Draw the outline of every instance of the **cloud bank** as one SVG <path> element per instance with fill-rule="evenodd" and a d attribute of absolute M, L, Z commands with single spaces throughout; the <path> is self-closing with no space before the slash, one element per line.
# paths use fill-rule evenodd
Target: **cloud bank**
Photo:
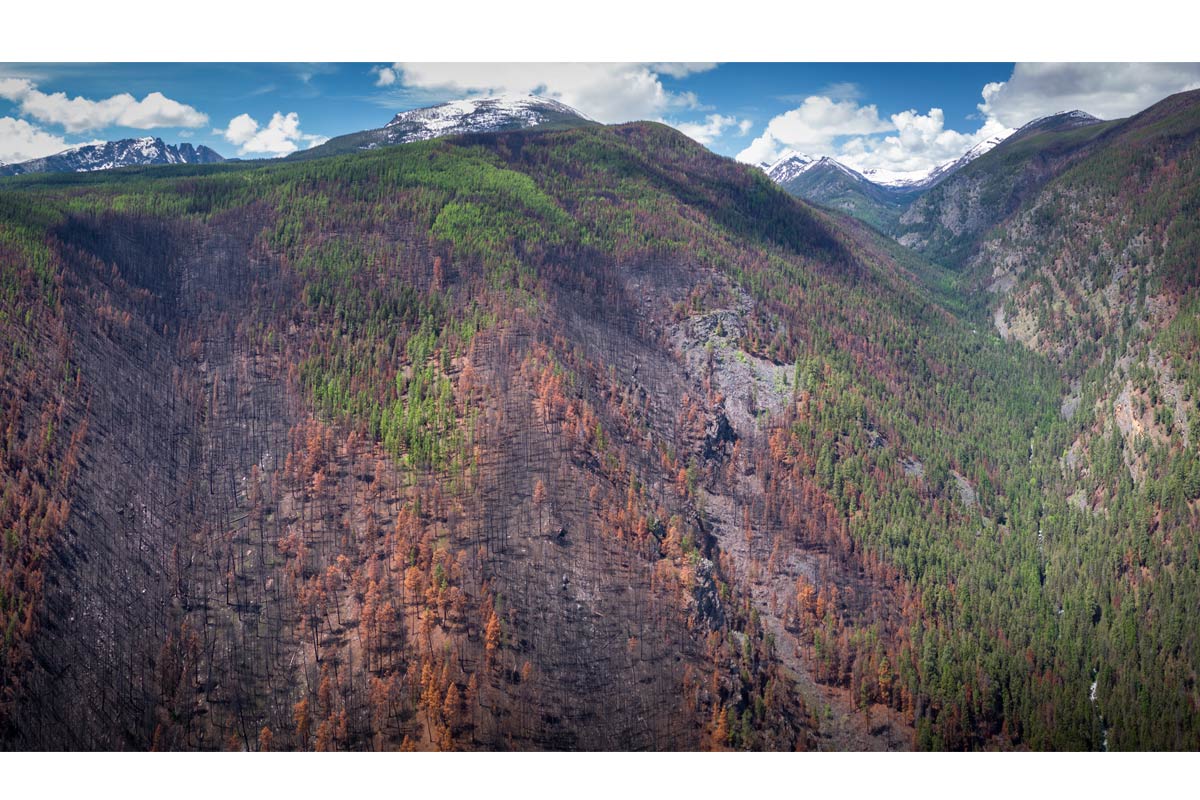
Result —
<path fill-rule="evenodd" d="M 143 129 L 166 127 L 194 127 L 208 124 L 208 116 L 187 105 L 169 98 L 158 92 L 151 92 L 140 101 L 127 92 L 99 100 L 92 100 L 81 96 L 69 97 L 63 92 L 47 93 L 40 91 L 32 81 L 22 78 L 1 78 L 0 83 L 0 97 L 17 104 L 21 115 L 31 117 L 42 123 L 61 126 L 69 133 L 78 133 L 114 126 Z"/>
<path fill-rule="evenodd" d="M 1129 117 L 1173 93 L 1200 88 L 1200 64 L 1107 63 L 1017 63 L 1009 81 L 987 84 L 982 91 L 984 100 L 978 107 L 983 114 L 1011 127 L 1017 127 L 1035 118 L 1064 111 L 1081 110 L 1103 119 Z"/>
<path fill-rule="evenodd" d="M 448 63 L 428 64 L 399 62 L 389 66 L 375 68 L 376 86 L 398 85 L 408 88 L 461 94 L 525 93 L 546 96 L 564 103 L 601 122 L 614 123 L 645 119 L 659 119 L 671 111 L 699 108 L 699 102 L 693 93 L 667 90 L 662 77 L 679 78 L 713 68 L 715 64 L 562 63 L 558 64 L 512 64 Z"/>
<path fill-rule="evenodd" d="M 24 120 L 7 117 L 0 117 L 0 163 L 16 163 L 55 154 L 72 146 L 61 137 L 48 132 Z"/>

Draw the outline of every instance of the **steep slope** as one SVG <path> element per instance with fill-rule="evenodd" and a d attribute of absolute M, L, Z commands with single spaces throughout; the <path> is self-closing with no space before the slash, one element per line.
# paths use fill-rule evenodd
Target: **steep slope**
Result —
<path fill-rule="evenodd" d="M 1143 621 L 1105 549 L 1106 519 L 1070 510 L 1058 461 L 1070 439 L 1059 408 L 1069 389 L 1053 359 L 995 335 L 953 290 L 955 276 L 855 222 L 788 197 L 758 171 L 715 156 L 669 127 L 639 124 L 461 136 L 321 160 L 21 182 L 0 193 L 8 322 L 50 309 L 45 330 L 6 324 L 4 350 L 24 357 L 1 375 L 9 398 L 4 495 L 46 498 L 3 507 L 19 523 L 3 550 L 6 623 L 4 745 L 182 749 L 1012 747 L 1097 749 L 1110 746 L 1196 747 L 1199 718 L 1190 701 L 1191 640 L 1161 630 L 1149 644 L 1167 653 L 1168 678 L 1148 683 L 1136 650 L 1100 649 L 1104 632 Z M 1174 631 L 1194 607 L 1185 592 L 1160 598 L 1152 611 Z M 1100 668 L 1103 712 L 1088 698 Z"/>
<path fill-rule="evenodd" d="M 1089 152 L 1090 145 L 1116 124 L 1102 122 L 1086 114 L 1075 111 L 1035 120 L 931 187 L 912 202 L 890 232 L 903 244 L 946 266 L 959 267 L 975 252 L 981 239 L 992 227 L 1006 218 L 1043 185 Z"/>
<path fill-rule="evenodd" d="M 30 638 L 33 663 L 11 717 L 24 742 L 92 747 L 261 746 L 261 727 L 275 731 L 276 746 L 567 747 L 790 747 L 817 742 L 804 705 L 837 706 L 838 746 L 867 746 L 873 741 L 833 692 L 849 675 L 801 690 L 766 638 L 784 635 L 778 594 L 799 575 L 858 589 L 833 605 L 839 615 L 888 606 L 849 566 L 825 552 L 811 511 L 809 544 L 747 540 L 741 513 L 755 489 L 728 482 L 759 448 L 754 417 L 786 405 L 796 370 L 775 360 L 800 340 L 780 339 L 771 315 L 721 265 L 731 258 L 752 268 L 765 248 L 779 269 L 808 271 L 812 299 L 864 282 L 873 297 L 904 293 L 894 274 L 860 262 L 832 230 L 757 177 L 659 126 L 631 126 L 594 135 L 508 136 L 454 146 L 425 145 L 346 159 L 174 179 L 139 176 L 88 186 L 89 197 L 51 227 L 59 245 L 80 400 L 64 413 L 63 431 L 86 430 L 85 472 L 71 489 L 71 514 L 47 564 L 44 626 Z M 755 548 L 779 549 L 775 596 L 749 595 Z M 99 465 L 142 464 L 138 479 L 113 485 Z M 328 198 L 313 203 L 290 192 L 298 180 Z M 111 686 L 133 687 L 116 706 L 104 699 Z M 139 408 L 137 426 L 120 426 L 122 408 Z M 57 183 L 38 202 L 53 219 Z M 178 375 L 165 394 L 150 375 Z M 906 743 L 898 725 L 876 736 Z M 107 198 L 132 197 L 114 214 Z M 696 269 L 711 277 L 697 294 Z M 700 262 L 684 242 L 702 244 Z"/>
<path fill-rule="evenodd" d="M 1019 211 L 990 234 L 966 269 L 987 285 L 996 327 L 1004 335 L 1050 357 L 1071 383 L 1063 398 L 1064 444 L 1058 467 L 1062 477 L 1054 512 L 1068 518 L 1083 516 L 1104 532 L 1087 541 L 1108 578 L 1088 601 L 1100 605 L 1094 625 L 1097 678 L 1091 697 L 1104 719 L 1109 746 L 1128 747 L 1133 741 L 1169 741 L 1173 731 L 1196 730 L 1189 710 L 1154 703 L 1161 716 L 1151 721 L 1137 711 L 1161 687 L 1195 687 L 1200 661 L 1200 636 L 1178 610 L 1200 599 L 1200 572 L 1197 563 L 1200 462 L 1196 398 L 1200 396 L 1200 215 L 1200 91 L 1172 96 L 1142 113 L 1111 127 L 1085 156 L 1027 200 Z"/>
<path fill-rule="evenodd" d="M 892 230 L 907 207 L 925 192 L 956 173 L 1003 141 L 1006 136 L 994 136 L 975 145 L 960 157 L 942 164 L 927 172 L 915 173 L 895 173 L 882 170 L 867 170 L 861 173 L 829 157 L 819 158 L 789 151 L 771 164 L 763 163 L 761 167 L 771 179 L 789 193 L 808 201 L 840 210 L 885 232 Z"/>
<path fill-rule="evenodd" d="M 89 172 L 129 166 L 142 166 L 172 164 L 210 164 L 224 161 L 223 157 L 206 146 L 195 147 L 188 143 L 173 145 L 164 143 L 162 139 L 150 137 L 136 139 L 126 139 L 78 147 L 47 157 L 9 165 L 0 164 L 0 177 L 26 174 L 70 172 Z"/>
<path fill-rule="evenodd" d="M 876 184 L 857 172 L 828 157 L 804 160 L 805 156 L 793 156 L 776 163 L 767 172 L 768 176 L 790 194 L 808 201 L 840 210 L 866 222 L 879 229 L 886 229 L 892 225 L 906 204 L 901 194 Z"/>
<path fill-rule="evenodd" d="M 290 158 L 296 160 L 367 150 L 376 147 L 471 133 L 494 133 L 535 127 L 541 130 L 557 130 L 596 124 L 576 110 L 552 99 L 529 95 L 500 95 L 461 100 L 398 113 L 385 127 L 336 137 L 316 147 L 293 154 Z"/>

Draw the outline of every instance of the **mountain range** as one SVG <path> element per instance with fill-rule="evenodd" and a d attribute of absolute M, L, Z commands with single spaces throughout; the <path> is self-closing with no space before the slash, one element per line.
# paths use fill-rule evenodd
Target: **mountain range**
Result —
<path fill-rule="evenodd" d="M 994 136 L 977 143 L 961 156 L 922 173 L 891 173 L 880 170 L 858 171 L 830 157 L 815 157 L 789 151 L 774 161 L 760 166 L 772 180 L 794 196 L 840 210 L 865 221 L 880 229 L 887 229 L 894 225 L 900 214 L 918 196 L 955 173 L 1002 142 L 1004 136 Z"/>
<path fill-rule="evenodd" d="M 39 173 L 90 172 L 137 165 L 202 164 L 218 163 L 226 159 L 206 146 L 194 146 L 188 143 L 173 145 L 153 136 L 134 139 L 125 139 L 75 147 L 54 155 L 13 164 L 0 164 L 0 177 Z"/>
<path fill-rule="evenodd" d="M 551 99 L 528 95 L 498 95 L 457 101 L 398 113 L 384 127 L 336 137 L 318 146 L 294 154 L 290 157 L 298 160 L 454 135 L 503 132 L 535 127 L 543 131 L 597 124 L 571 107 Z M 158 138 L 146 137 L 77 146 L 52 156 L 11 164 L 0 163 L 0 177 L 47 172 L 88 172 L 131 166 L 216 163 L 226 160 L 207 146 L 185 143 L 171 145 Z"/>

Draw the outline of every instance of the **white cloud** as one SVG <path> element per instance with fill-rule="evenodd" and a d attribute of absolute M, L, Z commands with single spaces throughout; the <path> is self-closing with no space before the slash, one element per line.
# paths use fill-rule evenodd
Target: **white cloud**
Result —
<path fill-rule="evenodd" d="M 377 76 L 375 85 L 383 87 L 393 85 L 397 79 L 397 74 L 394 68 L 388 67 L 374 67 L 369 71 Z"/>
<path fill-rule="evenodd" d="M 978 105 L 982 113 L 1008 127 L 1018 127 L 1035 118 L 1063 111 L 1082 110 L 1103 119 L 1115 119 L 1135 114 L 1171 94 L 1200 87 L 1200 63 L 1149 64 L 1145 63 L 1018 63 L 1008 81 L 988 84 L 982 90 L 984 102 Z"/>
<path fill-rule="evenodd" d="M 744 135 L 749 129 L 752 124 L 749 120 L 739 120 L 733 116 L 728 116 L 714 113 L 706 116 L 703 123 L 690 122 L 670 123 L 676 128 L 691 138 L 702 144 L 708 145 L 721 136 L 726 129 L 735 127 Z"/>
<path fill-rule="evenodd" d="M 977 130 L 965 133 L 946 128 L 942 109 L 932 107 L 926 115 L 912 109 L 890 116 L 896 132 L 879 140 L 861 138 L 844 143 L 837 156 L 847 165 L 859 170 L 878 169 L 896 172 L 920 172 L 955 159 L 979 142 L 992 136 L 1010 133 L 1010 129 L 993 119 L 989 119 Z"/>
<path fill-rule="evenodd" d="M 785 150 L 792 149 L 815 154 L 833 154 L 835 140 L 840 137 L 868 135 L 890 131 L 894 127 L 880 118 L 876 105 L 861 106 L 853 100 L 837 100 L 824 96 L 808 96 L 800 106 L 771 119 L 764 132 L 737 156 L 739 160 L 754 163 L 774 161 Z"/>
<path fill-rule="evenodd" d="M 773 161 L 788 150 L 831 156 L 860 171 L 871 169 L 897 173 L 922 172 L 956 158 L 979 141 L 1006 133 L 1040 116 L 1078 109 L 1108 120 L 1134 114 L 1173 93 L 1200 87 L 1200 64 L 1048 64 L 1018 63 L 1008 81 L 988 83 L 981 90 L 983 102 L 977 105 L 984 120 L 976 130 L 958 131 L 946 127 L 943 110 L 935 107 L 922 114 L 913 108 L 881 120 L 874 105 L 860 106 L 856 97 L 857 88 L 850 84 L 831 84 L 824 94 L 806 97 L 799 107 L 773 118 L 761 135 L 736 157 L 750 163 Z"/>
<path fill-rule="evenodd" d="M 159 92 L 148 93 L 141 101 L 126 92 L 100 100 L 92 100 L 79 96 L 70 98 L 63 92 L 48 94 L 40 91 L 32 81 L 22 78 L 2 78 L 0 82 L 0 97 L 17 104 L 22 115 L 32 117 L 44 123 L 62 126 L 67 132 L 74 133 L 115 126 L 144 129 L 163 127 L 189 127 L 207 124 L 208 116 L 187 105 L 168 98 Z"/>
<path fill-rule="evenodd" d="M 406 87 L 434 91 L 449 91 L 462 94 L 527 93 L 543 95 L 560 101 L 601 122 L 612 123 L 643 119 L 660 119 L 664 113 L 674 109 L 695 108 L 700 104 L 692 92 L 672 92 L 663 87 L 660 74 L 679 78 L 711 65 L 607 63 L 518 64 L 450 63 L 426 64 L 398 63 L 393 66 L 399 82 Z"/>
<path fill-rule="evenodd" d="M 0 162 L 9 163 L 16 163 L 36 158 L 40 158 L 60 152 L 72 146 L 63 139 L 23 120 L 10 117 L 0 117 Z"/>
<path fill-rule="evenodd" d="M 231 119 L 226 129 L 213 131 L 239 148 L 239 155 L 254 155 L 283 156 L 327 141 L 327 137 L 303 134 L 300 128 L 299 116 L 295 111 L 285 115 L 276 111 L 267 125 L 263 127 L 248 114 L 242 114 Z"/>
<path fill-rule="evenodd" d="M 751 163 L 772 162 L 786 151 L 793 150 L 816 156 L 830 156 L 857 170 L 880 170 L 893 173 L 923 172 L 960 156 L 979 141 L 1008 131 L 1007 127 L 991 117 L 976 131 L 962 132 L 946 128 L 943 109 L 932 108 L 924 114 L 912 109 L 893 114 L 886 120 L 880 117 L 875 105 L 862 106 L 853 100 L 837 100 L 824 96 L 809 96 L 800 107 L 773 118 L 762 134 L 737 156 L 739 160 Z"/>

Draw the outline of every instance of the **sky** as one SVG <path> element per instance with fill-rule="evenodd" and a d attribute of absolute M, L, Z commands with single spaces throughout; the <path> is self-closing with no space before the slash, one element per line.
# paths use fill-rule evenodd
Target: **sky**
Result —
<path fill-rule="evenodd" d="M 319 64 L 221 63 L 153 64 L 0 64 L 0 162 L 14 163 L 90 142 L 144 136 L 208 145 L 226 157 L 270 158 L 311 147 L 337 135 L 382 126 L 397 112 L 464 97 L 500 93 L 536 93 L 557 99 L 604 123 L 654 119 L 674 126 L 716 152 L 751 163 L 770 162 L 791 151 L 833 157 L 857 169 L 899 174 L 923 172 L 955 158 L 983 139 L 1010 131 L 1039 116 L 1077 108 L 1104 119 L 1128 116 L 1177 91 L 1200 87 L 1200 64 L 826 63 L 394 63 Z"/>

